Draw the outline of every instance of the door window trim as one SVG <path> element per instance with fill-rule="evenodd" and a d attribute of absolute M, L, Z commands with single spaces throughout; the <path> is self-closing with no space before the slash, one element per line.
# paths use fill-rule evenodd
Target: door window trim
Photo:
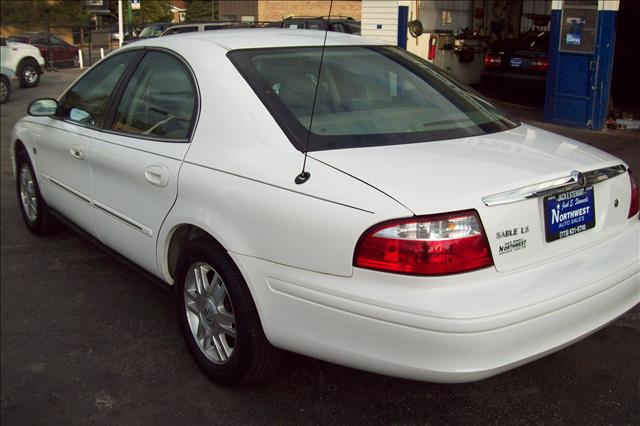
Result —
<path fill-rule="evenodd" d="M 125 49 L 124 51 L 105 57 L 105 59 L 114 57 L 118 55 L 134 51 L 139 51 L 127 66 L 115 85 L 112 93 L 107 100 L 105 109 L 104 118 L 100 124 L 96 126 L 89 126 L 57 115 L 50 117 L 56 120 L 61 121 L 80 127 L 85 128 L 103 133 L 127 137 L 137 139 L 168 143 L 191 143 L 200 117 L 201 105 L 201 95 L 198 83 L 193 70 L 186 60 L 176 52 L 162 47 L 155 47 L 145 46 Z M 128 133 L 112 129 L 111 127 L 115 119 L 117 108 L 121 101 L 127 86 L 131 78 L 146 55 L 146 54 L 152 51 L 156 51 L 176 58 L 185 68 L 194 88 L 194 93 L 196 97 L 194 104 L 194 108 L 186 138 L 178 139 Z M 58 103 L 65 97 L 67 93 L 81 81 L 89 73 L 87 72 L 66 89 L 58 99 Z M 99 61 L 96 65 L 100 64 L 103 61 Z"/>
<path fill-rule="evenodd" d="M 101 130 L 105 133 L 113 134 L 138 139 L 169 143 L 190 143 L 192 139 L 199 117 L 201 97 L 199 87 L 193 70 L 184 58 L 175 52 L 165 48 L 159 47 L 144 47 L 145 54 L 140 57 L 131 73 L 127 75 L 127 79 L 119 81 L 114 91 L 107 104 L 107 108 L 105 116 L 105 121 Z M 166 138 L 155 136 L 130 133 L 112 129 L 113 123 L 116 117 L 117 109 L 120 103 L 131 78 L 143 60 L 147 53 L 154 51 L 171 56 L 179 61 L 185 68 L 194 88 L 194 93 L 196 97 L 188 131 L 186 138 Z"/>
<path fill-rule="evenodd" d="M 91 68 L 86 72 L 63 92 L 57 99 L 58 103 L 58 112 L 51 118 L 84 128 L 96 131 L 103 131 L 105 120 L 108 116 L 111 100 L 116 90 L 131 68 L 136 68 L 139 60 L 144 56 L 144 52 L 142 48 L 136 47 L 138 48 L 131 49 L 108 56 L 96 64 L 96 66 L 107 60 L 115 57 L 118 55 L 129 53 L 133 51 L 139 51 L 132 59 L 130 63 L 125 68 L 115 85 L 111 95 L 107 99 L 103 116 L 103 118 L 99 124 L 92 126 L 68 119 L 59 115 L 59 110 L 62 100 L 67 96 L 68 92 L 78 85 L 78 84 L 90 74 Z"/>

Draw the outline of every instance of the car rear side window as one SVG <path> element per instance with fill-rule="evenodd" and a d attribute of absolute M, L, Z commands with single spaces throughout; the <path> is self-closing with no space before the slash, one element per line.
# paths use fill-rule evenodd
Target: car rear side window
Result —
<path fill-rule="evenodd" d="M 118 106 L 112 129 L 118 131 L 151 137 L 180 140 L 188 139 L 194 118 L 197 97 L 195 85 L 189 72 L 180 60 L 171 55 L 155 51 L 146 54 L 129 81 Z"/>
<path fill-rule="evenodd" d="M 326 48 L 319 82 L 318 77 L 321 47 L 240 50 L 230 52 L 228 56 L 249 83 L 297 148 L 304 151 L 310 123 L 309 151 L 316 150 L 422 142 L 480 135 L 509 129 L 518 125 L 494 106 L 469 89 L 418 58 L 400 49 L 380 46 L 332 46 Z M 311 118 L 316 87 L 318 92 L 312 121 Z"/>
<path fill-rule="evenodd" d="M 67 91 L 59 103 L 58 117 L 84 125 L 100 127 L 103 121 L 108 100 L 121 76 L 129 63 L 139 51 L 128 51 L 108 58 L 91 69 L 72 87 Z"/>

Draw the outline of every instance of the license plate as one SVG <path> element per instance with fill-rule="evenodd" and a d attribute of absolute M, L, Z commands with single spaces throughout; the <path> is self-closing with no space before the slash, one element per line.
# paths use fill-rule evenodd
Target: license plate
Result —
<path fill-rule="evenodd" d="M 549 242 L 568 237 L 595 227 L 595 220 L 594 197 L 593 186 L 587 187 L 548 196 L 544 198 L 545 229 L 546 233 L 546 241 Z"/>
<path fill-rule="evenodd" d="M 515 67 L 521 67 L 523 63 L 523 59 L 518 57 L 514 57 L 510 59 L 510 66 Z"/>

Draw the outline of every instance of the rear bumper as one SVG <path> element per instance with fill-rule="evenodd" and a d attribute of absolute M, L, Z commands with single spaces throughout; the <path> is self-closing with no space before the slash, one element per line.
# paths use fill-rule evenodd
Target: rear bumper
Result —
<path fill-rule="evenodd" d="M 493 269 L 437 279 L 415 278 L 355 269 L 352 277 L 345 278 L 304 271 L 237 254 L 231 254 L 249 283 L 261 316 L 266 335 L 274 345 L 296 352 L 344 365 L 398 377 L 439 382 L 464 382 L 482 379 L 510 369 L 567 346 L 604 326 L 640 302 L 640 222 L 632 219 L 623 232 L 599 244 L 583 250 L 578 254 L 517 272 L 499 273 Z"/>
<path fill-rule="evenodd" d="M 530 74 L 511 72 L 489 71 L 483 71 L 480 78 L 484 81 L 494 81 L 498 82 L 503 81 L 513 81 L 529 83 L 534 84 L 540 84 L 544 85 L 546 81 L 546 75 Z"/>

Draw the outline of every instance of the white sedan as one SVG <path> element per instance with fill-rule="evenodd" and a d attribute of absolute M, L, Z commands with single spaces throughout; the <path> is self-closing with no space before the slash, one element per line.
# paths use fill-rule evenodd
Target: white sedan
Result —
<path fill-rule="evenodd" d="M 353 36 L 330 32 L 323 50 L 324 32 L 257 29 L 192 33 L 129 44 L 93 66 L 57 99 L 36 100 L 12 131 L 12 148 L 19 201 L 26 226 L 37 235 L 53 232 L 62 220 L 175 289 L 180 327 L 187 346 L 200 368 L 218 384 L 235 385 L 263 378 L 276 367 L 284 349 L 344 365 L 394 376 L 438 382 L 461 382 L 482 379 L 521 365 L 577 341 L 622 315 L 640 300 L 640 222 L 638 218 L 638 189 L 624 161 L 583 144 L 518 122 L 429 64 L 403 50 Z"/>

